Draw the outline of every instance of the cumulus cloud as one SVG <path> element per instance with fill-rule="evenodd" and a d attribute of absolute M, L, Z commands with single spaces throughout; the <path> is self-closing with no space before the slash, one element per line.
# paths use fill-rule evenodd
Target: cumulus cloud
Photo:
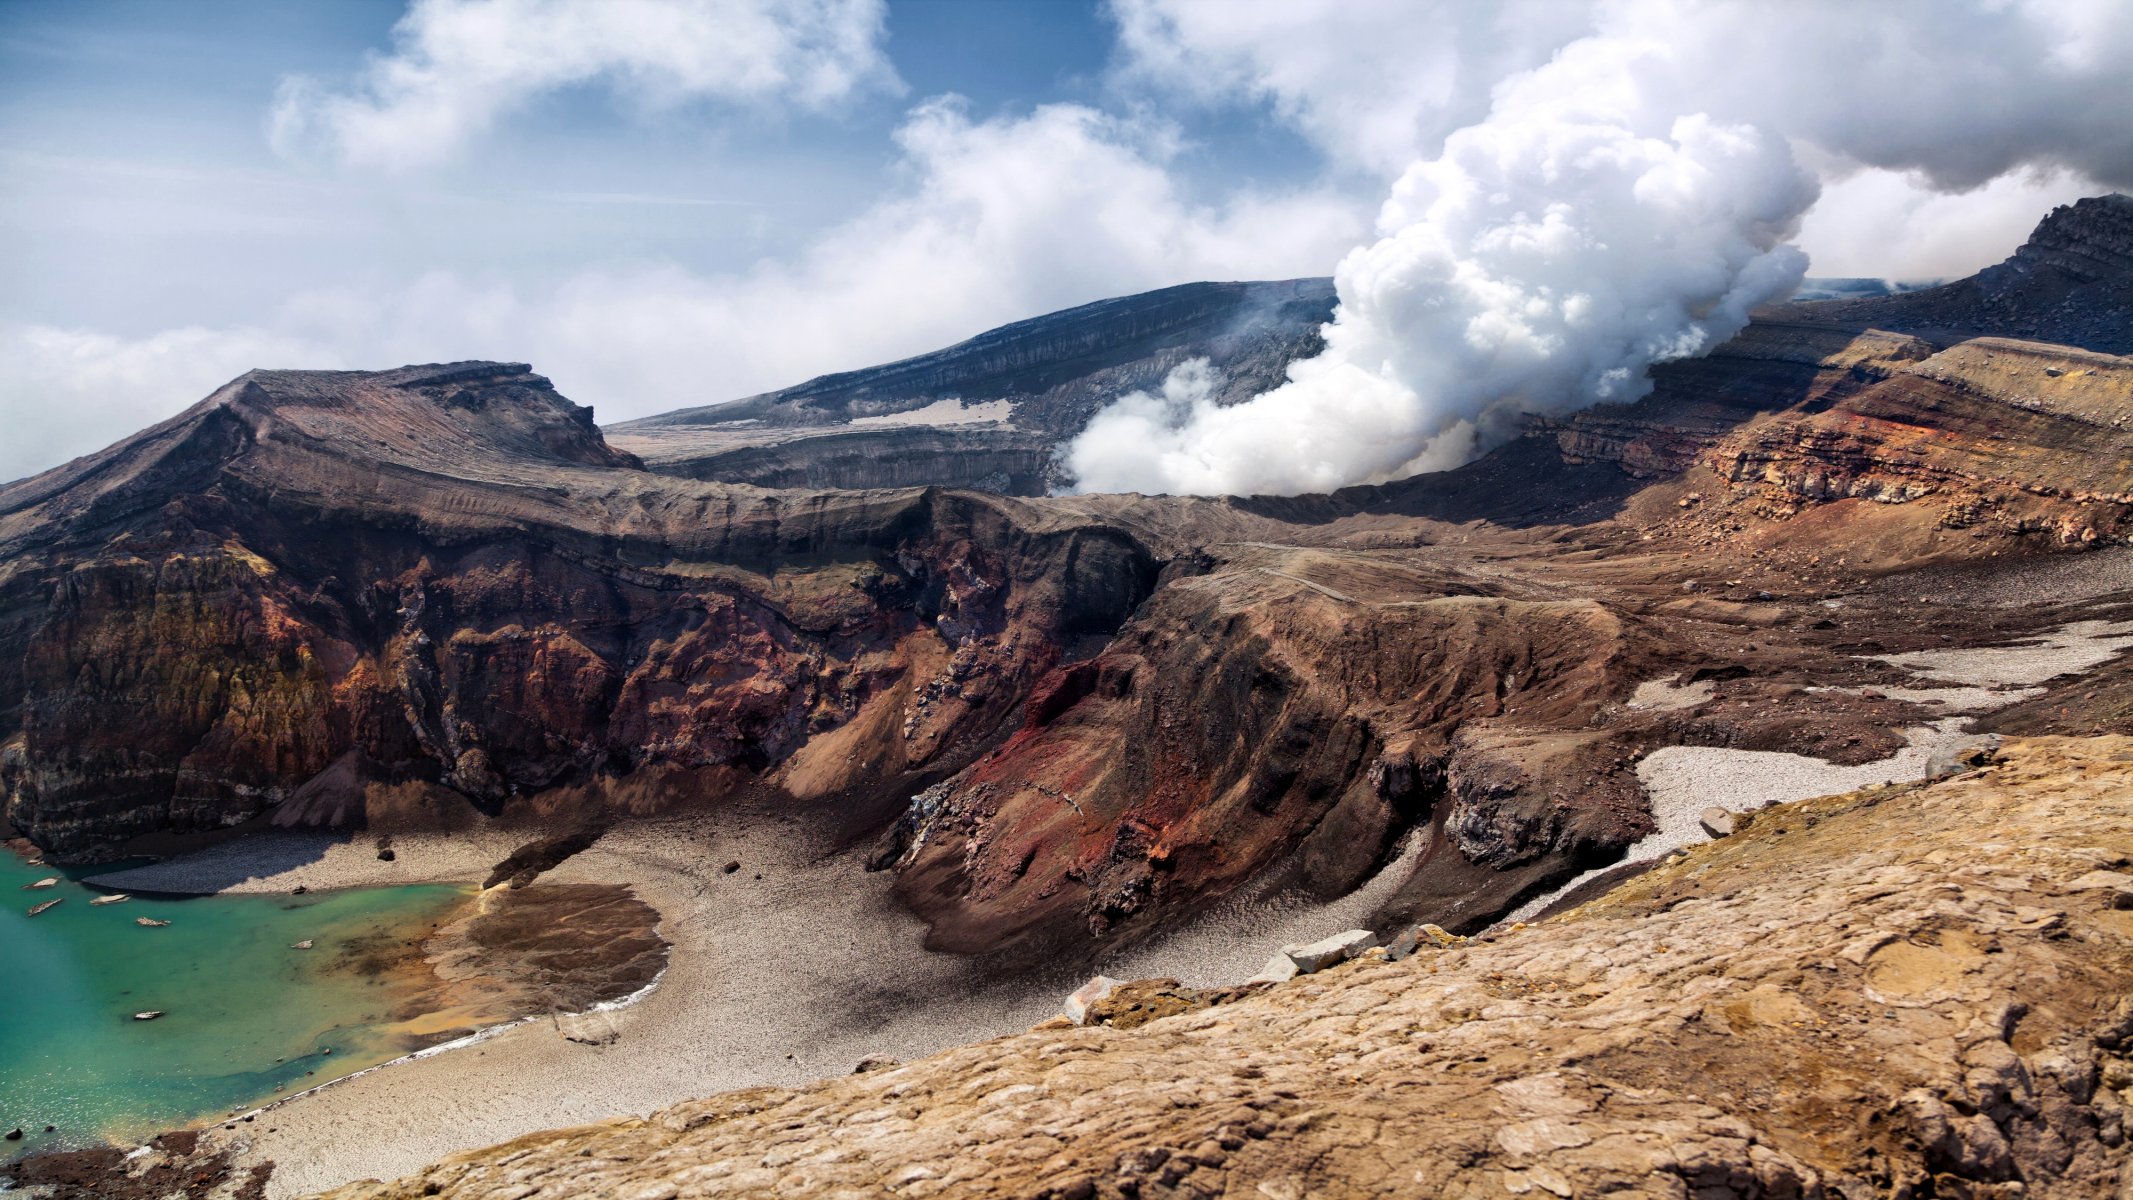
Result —
<path fill-rule="evenodd" d="M 1796 241 L 1810 256 L 1815 274 L 1825 276 L 1867 276 L 1898 280 L 1948 279 L 1962 277 L 1999 260 L 2026 239 L 2042 215 L 2054 207 L 2111 190 L 2086 176 L 2064 170 L 2011 171 L 1976 189 L 1955 193 L 1940 191 L 1908 173 L 1875 168 L 1841 174 L 1824 184 L 1822 197 L 1806 218 Z"/>
<path fill-rule="evenodd" d="M 1796 149 L 1831 179 L 1898 180 L 1925 194 L 1984 189 L 1950 220 L 2005 205 L 2004 177 L 2133 180 L 2133 129 L 2122 118 L 2120 63 L 2133 41 L 2123 5 L 2000 2 L 1758 5 L 1655 0 L 1535 6 L 1505 24 L 1459 4 L 1430 9 L 1432 21 L 1358 20 L 1346 1 L 1245 9 L 1248 34 L 1215 18 L 1233 9 L 1199 0 L 1116 0 L 1128 79 L 1267 102 L 1336 155 L 1383 165 L 1406 144 L 1411 155 L 1378 219 L 1378 240 L 1345 256 L 1336 274 L 1341 301 L 1322 356 L 1292 366 L 1287 384 L 1233 408 L 1215 408 L 1184 378 L 1161 398 L 1135 393 L 1104 412 L 1066 451 L 1083 490 L 1298 494 L 1454 465 L 1511 433 L 1518 415 L 1638 398 L 1652 363 L 1706 352 L 1741 328 L 1749 308 L 1790 291 L 1807 264 L 1790 240 L 1819 192 Z M 1541 65 L 1492 78 L 1462 70 L 1469 63 L 1500 66 L 1538 59 Z M 1422 64 L 1415 79 L 1396 76 L 1402 50 Z M 1339 69 L 1342 47 L 1356 55 L 1354 71 Z"/>
<path fill-rule="evenodd" d="M 1110 0 L 1110 12 L 1118 27 L 1119 82 L 1202 103 L 1216 104 L 1242 96 L 1266 102 L 1339 162 L 1395 176 L 1418 156 L 1435 154 L 1447 134 L 1485 117 L 1494 85 L 1510 75 L 1539 66 L 1562 47 L 1591 31 L 1596 15 L 1593 4 L 1546 0 L 1435 4 L 1393 0 Z"/>
<path fill-rule="evenodd" d="M 2124 63 L 2133 52 L 2133 14 L 2124 0 L 1790 0 L 1782 6 L 1734 0 L 1511 0 L 1503 5 L 1413 4 L 1389 0 L 1110 0 L 1120 31 L 1121 79 L 1198 100 L 1263 100 L 1331 153 L 1396 173 L 1416 158 L 1434 157 L 1445 135 L 1483 119 L 1502 87 L 1582 40 L 1667 47 L 1634 84 L 1657 107 L 1762 125 L 1857 164 L 1923 173 L 1941 190 L 1978 186 L 2008 171 L 2044 164 L 2064 167 L 2114 187 L 2133 187 L 2133 125 L 2124 120 Z"/>
<path fill-rule="evenodd" d="M 866 92 L 902 90 L 883 52 L 884 0 L 416 0 L 394 30 L 395 51 L 374 59 L 354 84 L 342 90 L 305 76 L 285 79 L 270 118 L 270 139 L 284 155 L 299 156 L 322 150 L 352 165 L 397 169 L 439 162 L 502 117 L 550 91 L 598 82 L 635 104 L 657 109 L 697 100 L 822 111 Z"/>
<path fill-rule="evenodd" d="M 898 132 L 900 186 L 854 219 L 826 230 L 798 254 L 735 273 L 709 274 L 674 265 L 589 268 L 539 291 L 501 280 L 437 272 L 392 288 L 318 287 L 295 295 L 258 328 L 180 330 L 140 340 L 0 325 L 0 404 L 28 413 L 52 401 L 96 403 L 111 419 L 93 427 L 54 418 L 9 437 L 0 476 L 47 466 L 178 410 L 236 374 L 255 366 L 375 367 L 477 357 L 529 361 L 607 421 L 726 400 L 795 383 L 822 371 L 860 367 L 940 347 L 1001 323 L 1109 296 L 1197 280 L 1316 275 L 1368 231 L 1368 212 L 1331 191 L 1243 192 L 1212 206 L 1193 202 L 1169 168 L 1181 145 L 1174 129 L 1158 121 L 1118 118 L 1078 104 L 1045 106 L 1025 115 L 979 120 L 952 97 L 916 106 Z"/>

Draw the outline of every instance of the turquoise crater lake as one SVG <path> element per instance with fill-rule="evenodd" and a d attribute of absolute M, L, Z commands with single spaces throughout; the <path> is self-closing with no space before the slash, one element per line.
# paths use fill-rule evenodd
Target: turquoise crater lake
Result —
<path fill-rule="evenodd" d="M 303 895 L 135 896 L 123 903 L 91 905 L 103 893 L 69 877 L 92 873 L 29 865 L 15 854 L 0 852 L 0 1133 L 20 1126 L 26 1137 L 0 1145 L 0 1162 L 28 1151 L 128 1140 L 229 1114 L 393 1058 L 426 1042 L 401 1026 L 420 987 L 407 970 L 411 947 L 456 913 L 472 889 L 439 885 L 357 889 Z M 57 875 L 62 881 L 48 889 L 24 890 L 24 884 Z M 64 902 L 32 919 L 29 908 L 55 898 Z M 163 1010 L 159 1019 L 139 1022 L 133 1013 Z M 143 916 L 170 924 L 151 928 L 136 923 Z"/>

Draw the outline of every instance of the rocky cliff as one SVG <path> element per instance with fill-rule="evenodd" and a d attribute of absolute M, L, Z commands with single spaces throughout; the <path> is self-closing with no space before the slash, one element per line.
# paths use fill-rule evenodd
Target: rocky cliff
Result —
<path fill-rule="evenodd" d="M 1001 423 L 946 425 L 763 427 L 680 426 L 610 431 L 612 444 L 641 456 L 648 469 L 687 478 L 773 488 L 822 489 L 873 489 L 922 486 L 964 488 L 1017 496 L 1042 496 L 1059 485 L 1055 437 Z"/>
<path fill-rule="evenodd" d="M 1143 546 L 1112 528 L 969 496 L 926 492 L 793 495 L 700 485 L 647 474 L 603 443 L 589 416 L 519 364 L 459 364 L 382 373 L 252 373 L 178 418 L 95 457 L 0 492 L 0 693 L 6 695 L 9 819 L 59 855 L 106 854 L 135 834 L 220 828 L 272 811 L 279 821 L 445 822 L 526 809 L 547 788 L 681 772 L 712 793 L 788 759 L 813 736 L 873 711 L 953 662 L 984 680 L 934 704 L 869 775 L 868 794 L 900 795 L 888 779 L 953 771 L 1014 717 L 1020 692 L 1080 638 L 1115 628 L 1152 585 L 1157 564 Z"/>

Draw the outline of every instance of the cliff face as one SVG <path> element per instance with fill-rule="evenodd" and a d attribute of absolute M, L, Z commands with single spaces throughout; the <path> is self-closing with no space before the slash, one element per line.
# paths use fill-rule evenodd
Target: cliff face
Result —
<path fill-rule="evenodd" d="M 965 488 L 1007 495 L 1041 496 L 1059 484 L 1054 463 L 1056 438 L 1008 426 L 906 426 L 877 429 L 844 425 L 801 429 L 752 427 L 740 432 L 685 426 L 614 433 L 614 444 L 640 454 L 648 469 L 687 478 L 773 488 L 826 489 L 874 489 L 925 486 Z"/>
<path fill-rule="evenodd" d="M 943 493 L 781 495 L 650 477 L 603 443 L 588 416 L 520 366 L 479 364 L 376 374 L 254 373 L 172 422 L 103 454 L 0 492 L 0 652 L 10 716 L 9 819 L 57 854 L 102 853 L 133 834 L 218 828 L 275 808 L 281 821 L 449 822 L 502 811 L 551 786 L 682 769 L 711 791 L 761 771 L 955 656 L 985 664 L 985 684 L 936 705 L 867 788 L 956 768 L 1012 713 L 1021 691 L 1077 638 L 1116 627 L 1154 582 L 1147 550 L 1115 531 Z"/>
<path fill-rule="evenodd" d="M 1636 620 L 1592 600 L 1509 599 L 1439 565 L 1271 547 L 1238 547 L 1233 557 L 1163 588 L 1098 656 L 1056 671 L 1032 699 L 1024 727 L 968 771 L 920 796 L 890 839 L 905 898 L 933 924 L 936 947 L 977 950 L 1037 928 L 1081 926 L 1099 936 L 1148 927 L 1157 916 L 1243 883 L 1270 861 L 1283 863 L 1291 884 L 1328 899 L 1358 886 L 1413 826 L 1467 811 L 1488 752 L 1477 744 L 1454 745 L 1453 732 L 1518 713 L 1511 723 L 1530 730 L 1585 726 L 1667 652 Z M 1506 891 L 1584 855 L 1602 858 L 1625 842 L 1636 818 L 1587 796 L 1566 806 L 1514 785 L 1497 797 L 1498 807 L 1530 814 L 1532 822 L 1474 831 L 1473 858 L 1530 868 L 1505 884 Z"/>

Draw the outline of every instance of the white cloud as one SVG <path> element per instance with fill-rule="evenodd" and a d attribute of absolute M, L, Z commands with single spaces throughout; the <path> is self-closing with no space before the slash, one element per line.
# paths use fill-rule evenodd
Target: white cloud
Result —
<path fill-rule="evenodd" d="M 306 77 L 285 78 L 270 119 L 270 136 L 278 151 L 295 157 L 321 147 L 351 165 L 399 169 L 441 161 L 499 119 L 545 93 L 598 81 L 641 107 L 662 108 L 696 100 L 823 111 L 869 91 L 901 92 L 901 85 L 883 53 L 884 0 L 416 0 L 394 30 L 395 52 L 373 60 L 350 90 L 338 90 Z"/>
<path fill-rule="evenodd" d="M 334 348 L 303 338 L 256 328 L 178 328 L 135 340 L 38 324 L 0 324 L 0 409 L 6 412 L 6 436 L 0 439 L 0 483 L 12 480 L 96 450 L 125 435 L 173 415 L 237 375 L 256 367 L 295 366 L 330 368 L 342 365 Z"/>
<path fill-rule="evenodd" d="M 175 331 L 140 340 L 0 326 L 0 405 L 12 412 L 89 397 L 111 416 L 93 427 L 55 418 L 9 439 L 0 475 L 25 472 L 108 442 L 185 405 L 252 366 L 372 367 L 477 357 L 529 361 L 608 421 L 734 398 L 795 383 L 824 371 L 864 366 L 940 347 L 1000 323 L 1110 296 L 1201 279 L 1255 279 L 1320 273 L 1367 230 L 1367 215 L 1333 192 L 1243 193 L 1214 205 L 1196 204 L 1181 191 L 1167 164 L 1180 147 L 1174 130 L 1160 122 L 1120 119 L 1078 105 L 1052 105 L 1020 117 L 974 120 L 959 102 L 945 98 L 917 106 L 898 133 L 904 186 L 858 217 L 825 232 L 800 254 L 730 274 L 703 274 L 675 266 L 586 269 L 556 287 L 531 291 L 508 282 L 437 272 L 395 288 L 322 288 L 296 294 L 258 328 Z"/>
<path fill-rule="evenodd" d="M 1265 101 L 1331 153 L 1396 172 L 1413 159 L 1434 156 L 1445 134 L 1483 118 L 1500 89 L 1581 39 L 1594 36 L 1660 51 L 1633 84 L 1652 106 L 1766 126 L 1861 164 L 1926 174 L 1942 191 L 1978 186 L 2012 169 L 2060 165 L 2114 186 L 2133 187 L 2133 122 L 2127 122 L 2124 63 L 2133 55 L 2133 6 L 2122 0 L 1790 0 L 1781 6 L 1712 0 L 1523 0 L 1503 5 L 1362 0 L 1110 0 L 1120 27 L 1121 77 L 1180 95 Z"/>
<path fill-rule="evenodd" d="M 1872 277 L 1905 280 L 1958 278 L 2002 259 L 2025 240 L 2042 216 L 2054 207 L 2111 190 L 2086 176 L 2064 171 L 2013 171 L 1969 192 L 1939 192 L 1906 172 L 1870 168 L 1846 174 L 1824 185 L 1822 197 L 1804 221 L 1797 242 L 1810 255 L 1815 275 Z"/>
<path fill-rule="evenodd" d="M 1513 73 L 1539 66 L 1561 47 L 1592 30 L 1592 4 L 1547 0 L 1436 4 L 1396 0 L 1110 0 L 1109 9 L 1119 29 L 1119 81 L 1206 104 L 1241 96 L 1266 102 L 1337 160 L 1393 176 L 1419 156 L 1435 154 L 1445 134 L 1485 117 L 1494 85 Z"/>

